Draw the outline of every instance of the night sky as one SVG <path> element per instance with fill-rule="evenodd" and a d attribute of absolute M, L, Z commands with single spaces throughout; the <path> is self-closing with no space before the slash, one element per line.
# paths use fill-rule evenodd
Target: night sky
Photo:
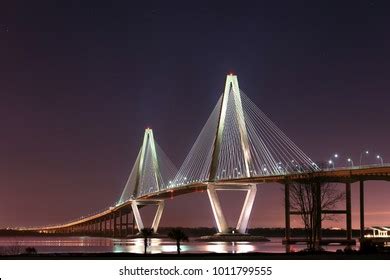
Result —
<path fill-rule="evenodd" d="M 196 1 L 81 1 L 10 1 L 1 1 L 0 7 L 0 227 L 39 225 L 63 222 L 109 206 L 118 200 L 140 147 L 145 127 L 151 127 L 159 144 L 177 166 L 181 164 L 223 91 L 226 74 L 232 71 L 238 75 L 240 86 L 253 101 L 314 161 L 326 161 L 335 152 L 341 154 L 336 166 L 346 165 L 346 156 L 351 156 L 357 164 L 361 152 L 367 148 L 371 153 L 364 163 L 375 163 L 374 154 L 380 153 L 385 161 L 390 162 L 389 104 L 390 100 L 390 7 L 385 1 L 208 1 L 213 3 Z M 161 226 L 214 226 L 207 193 L 196 193 L 168 200 Z M 260 185 L 250 226 L 283 226 L 283 206 L 281 185 Z M 366 225 L 390 225 L 390 182 L 369 182 L 367 186 Z M 234 195 L 223 194 L 222 202 L 230 221 L 236 219 L 243 198 L 236 200 Z M 358 226 L 357 206 L 358 188 L 353 184 L 353 226 Z M 344 219 L 330 225 L 343 227 Z"/>

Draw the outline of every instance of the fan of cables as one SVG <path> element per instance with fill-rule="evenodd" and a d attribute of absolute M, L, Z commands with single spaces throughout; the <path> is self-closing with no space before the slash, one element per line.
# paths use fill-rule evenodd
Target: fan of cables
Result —
<path fill-rule="evenodd" d="M 261 111 L 242 91 L 236 92 L 231 87 L 226 97 L 222 95 L 202 130 L 170 186 L 174 187 L 199 182 L 223 180 L 237 178 L 277 175 L 312 171 L 319 170 L 318 166 Z M 217 161 L 217 166 L 214 178 L 210 178 L 210 169 L 213 161 Z M 225 111 L 222 107 L 223 98 L 227 98 Z M 215 145 L 218 136 L 220 145 Z M 213 149 L 219 149 L 218 154 Z M 213 159 L 217 154 L 218 158 Z"/>

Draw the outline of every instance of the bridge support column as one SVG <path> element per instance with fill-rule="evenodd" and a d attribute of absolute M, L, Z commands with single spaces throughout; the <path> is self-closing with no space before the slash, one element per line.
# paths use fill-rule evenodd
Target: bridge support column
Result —
<path fill-rule="evenodd" d="M 113 221 L 112 216 L 112 214 L 110 214 L 108 218 L 108 236 L 110 236 L 111 238 L 112 234 L 112 219 Z"/>
<path fill-rule="evenodd" d="M 350 183 L 346 183 L 346 221 L 347 235 L 347 239 L 348 241 L 352 240 L 352 228 L 351 209 L 351 185 Z"/>
<path fill-rule="evenodd" d="M 360 202 L 360 238 L 363 239 L 364 239 L 364 230 L 365 226 L 364 215 L 364 182 L 362 179 L 360 182 L 359 190 L 360 196 L 359 194 Z"/>
<path fill-rule="evenodd" d="M 132 218 L 132 233 L 131 231 L 132 235 L 134 235 L 135 229 L 135 218 L 134 213 L 131 214 Z"/>
<path fill-rule="evenodd" d="M 286 242 L 289 242 L 291 237 L 290 218 L 290 187 L 288 183 L 286 183 L 285 186 L 285 238 Z"/>
<path fill-rule="evenodd" d="M 105 231 L 104 229 L 105 236 L 108 236 L 110 231 L 110 217 L 107 215 L 105 218 Z"/>
<path fill-rule="evenodd" d="M 114 211 L 111 215 L 110 224 L 111 236 L 115 237 L 116 223 L 116 218 L 115 213 Z"/>
<path fill-rule="evenodd" d="M 247 193 L 241 213 L 236 227 L 237 231 L 242 234 L 246 233 L 247 227 L 249 220 L 255 197 L 257 189 L 255 184 L 245 185 L 218 185 L 208 184 L 207 191 L 212 209 L 215 220 L 218 228 L 219 233 L 228 233 L 229 229 L 224 215 L 221 206 L 216 190 L 247 191 Z"/>
<path fill-rule="evenodd" d="M 126 216 L 125 221 L 125 234 L 127 238 L 129 232 L 128 231 L 129 221 L 128 216 L 129 218 L 129 213 L 125 213 L 127 214 L 124 216 Z"/>
<path fill-rule="evenodd" d="M 158 229 L 158 228 L 162 215 L 164 207 L 164 200 L 133 200 L 131 205 L 135 221 L 137 225 L 139 231 L 140 231 L 145 228 L 138 208 L 139 205 L 157 205 L 157 210 L 151 227 L 156 234 Z"/>
<path fill-rule="evenodd" d="M 123 221 L 122 222 L 123 218 L 122 216 L 122 212 L 123 211 L 119 210 L 119 223 L 118 236 L 121 237 L 122 237 L 122 233 Z"/>
<path fill-rule="evenodd" d="M 107 220 L 107 236 L 111 236 L 111 215 L 112 214 L 108 215 Z"/>
<path fill-rule="evenodd" d="M 315 187 L 315 203 L 316 209 L 315 207 L 316 219 L 316 232 L 317 238 L 316 238 L 318 242 L 318 246 L 320 246 L 320 244 L 322 236 L 322 209 L 321 190 L 321 183 L 317 183 Z"/>

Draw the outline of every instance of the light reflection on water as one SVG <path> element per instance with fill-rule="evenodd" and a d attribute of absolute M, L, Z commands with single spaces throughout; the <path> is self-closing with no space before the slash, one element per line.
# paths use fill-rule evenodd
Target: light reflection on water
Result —
<path fill-rule="evenodd" d="M 95 253 L 112 252 L 121 253 L 125 252 L 143 254 L 144 252 L 144 241 L 142 238 L 132 239 L 124 239 L 93 237 L 0 237 L 0 248 L 13 247 L 17 246 L 22 248 L 29 247 L 35 247 L 39 253 Z M 271 242 L 201 242 L 193 240 L 181 244 L 181 251 L 184 253 L 205 253 L 209 252 L 222 253 L 245 253 L 252 252 L 275 253 L 282 253 L 288 250 L 293 252 L 301 250 L 305 248 L 304 244 L 289 245 L 289 248 L 282 244 L 282 238 L 269 238 Z M 152 254 L 165 253 L 176 253 L 176 243 L 168 239 L 154 238 L 150 240 L 147 251 Z M 345 248 L 345 246 L 337 245 L 323 247 L 328 251 L 334 251 Z"/>

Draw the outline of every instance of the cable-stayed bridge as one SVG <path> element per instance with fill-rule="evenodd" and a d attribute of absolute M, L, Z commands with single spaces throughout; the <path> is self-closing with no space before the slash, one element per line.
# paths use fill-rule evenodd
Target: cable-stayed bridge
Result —
<path fill-rule="evenodd" d="M 40 231 L 69 233 L 80 232 L 87 233 L 96 232 L 112 236 L 128 236 L 130 224 L 133 231 L 135 223 L 139 231 L 145 227 L 139 208 L 149 205 L 157 205 L 157 211 L 151 227 L 157 232 L 160 220 L 163 213 L 165 199 L 184 194 L 203 190 L 207 191 L 211 207 L 219 233 L 226 233 L 230 231 L 218 197 L 217 191 L 245 191 L 246 197 L 235 230 L 242 235 L 246 232 L 258 184 L 275 182 L 285 184 L 286 239 L 290 239 L 290 214 L 300 214 L 290 211 L 289 186 L 292 182 L 319 178 L 325 182 L 338 182 L 346 184 L 346 209 L 333 214 L 347 215 L 347 239 L 351 240 L 351 183 L 360 181 L 361 234 L 364 234 L 364 180 L 390 180 L 390 165 L 377 165 L 323 170 L 313 161 L 260 110 L 239 87 L 237 76 L 227 75 L 224 91 L 184 161 L 178 170 L 155 140 L 152 129 L 146 129 L 141 147 L 122 193 L 116 205 L 94 214 L 67 223 L 31 229 Z M 324 209 L 319 209 L 319 213 L 325 213 Z"/>

